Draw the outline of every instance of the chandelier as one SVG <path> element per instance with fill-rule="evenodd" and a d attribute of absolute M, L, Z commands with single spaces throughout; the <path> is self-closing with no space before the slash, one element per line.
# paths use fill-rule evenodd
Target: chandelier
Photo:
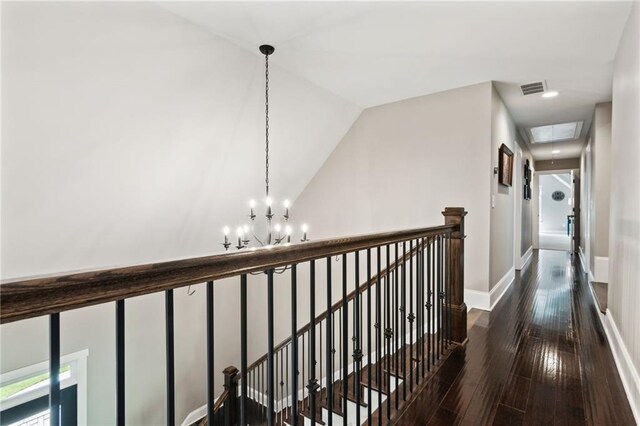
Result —
<path fill-rule="evenodd" d="M 291 206 L 289 200 L 284 200 L 283 204 L 284 212 L 281 216 L 282 224 L 276 220 L 278 216 L 274 212 L 273 200 L 269 194 L 269 57 L 275 50 L 273 46 L 263 45 L 258 48 L 265 57 L 265 189 L 266 195 L 264 201 L 264 216 L 265 221 L 262 234 L 258 228 L 262 228 L 257 223 L 258 216 L 256 212 L 258 207 L 255 200 L 249 201 L 249 222 L 236 227 L 237 242 L 235 248 L 239 250 L 252 246 L 257 247 L 269 247 L 280 244 L 291 242 L 293 229 L 289 221 L 290 217 L 289 210 Z M 227 252 L 232 245 L 229 226 L 223 228 L 224 240 L 222 244 Z M 302 237 L 301 242 L 309 241 L 307 237 L 308 226 L 304 223 L 301 227 Z"/>

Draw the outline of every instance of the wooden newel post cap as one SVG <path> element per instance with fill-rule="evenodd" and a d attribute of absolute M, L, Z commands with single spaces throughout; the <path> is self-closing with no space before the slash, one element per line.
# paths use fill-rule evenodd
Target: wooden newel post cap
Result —
<path fill-rule="evenodd" d="M 225 382 L 224 386 L 227 387 L 233 384 L 234 378 L 238 375 L 239 371 L 236 367 L 232 366 L 228 366 L 230 367 L 226 367 L 223 371 L 223 374 L 225 378 Z"/>
<path fill-rule="evenodd" d="M 458 229 L 452 233 L 451 237 L 455 239 L 465 239 L 464 230 L 464 217 L 468 214 L 463 207 L 446 207 L 442 213 L 445 219 L 445 225 L 458 225 Z"/>
<path fill-rule="evenodd" d="M 443 216 L 448 217 L 458 217 L 462 218 L 467 215 L 468 212 L 465 211 L 464 207 L 446 207 L 444 211 L 442 213 Z"/>

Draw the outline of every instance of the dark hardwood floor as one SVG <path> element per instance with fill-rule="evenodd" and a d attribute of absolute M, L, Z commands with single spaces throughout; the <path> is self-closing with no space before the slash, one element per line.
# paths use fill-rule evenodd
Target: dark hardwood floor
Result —
<path fill-rule="evenodd" d="M 586 281 L 576 268 L 570 253 L 559 251 L 536 251 L 530 265 L 516 276 L 516 280 L 492 312 L 483 312 L 469 331 L 469 341 L 467 347 L 455 351 L 398 420 L 398 425 L 520 425 L 635 425 L 634 420 L 595 306 Z"/>

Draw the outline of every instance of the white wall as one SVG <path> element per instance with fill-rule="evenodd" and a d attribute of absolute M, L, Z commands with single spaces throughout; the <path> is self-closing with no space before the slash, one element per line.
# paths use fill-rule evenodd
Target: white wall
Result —
<path fill-rule="evenodd" d="M 589 273 L 591 269 L 591 219 L 592 203 L 591 199 L 592 195 L 591 183 L 592 177 L 592 162 L 591 143 L 592 137 L 590 137 L 581 154 L 580 161 L 580 232 L 581 236 L 579 250 L 580 259 L 585 272 Z"/>
<path fill-rule="evenodd" d="M 597 282 L 608 282 L 607 264 L 609 253 L 609 222 L 611 179 L 611 173 L 612 102 L 606 102 L 595 105 L 594 116 L 586 145 L 581 154 L 580 163 L 582 179 L 581 184 L 582 195 L 581 202 L 581 226 L 582 236 L 580 244 L 585 268 Z"/>
<path fill-rule="evenodd" d="M 491 155 L 491 166 L 488 171 L 491 177 L 491 195 L 495 200 L 495 207 L 491 208 L 491 232 L 489 248 L 490 255 L 489 278 L 489 291 L 514 267 L 514 216 L 516 187 L 522 184 L 521 167 L 520 160 L 516 159 L 516 147 L 518 147 L 516 127 L 506 106 L 492 83 L 491 92 L 491 143 L 489 147 Z M 511 187 L 498 184 L 498 175 L 493 173 L 493 169 L 498 167 L 498 150 L 503 143 L 514 153 L 513 183 Z"/>
<path fill-rule="evenodd" d="M 83 3 L 76 2 L 2 3 L 2 278 L 175 259 L 219 252 L 222 226 L 241 219 L 248 197 L 263 195 L 264 91 L 264 60 L 257 51 L 245 51 L 149 2 Z M 273 65 L 271 71 L 272 188 L 276 197 L 296 197 L 343 136 L 361 109 Z M 164 315 L 162 295 L 135 298 L 127 302 L 127 424 L 164 424 Z M 62 314 L 62 353 L 89 348 L 89 424 L 98 425 L 114 423 L 114 306 L 106 305 Z M 205 402 L 204 289 L 189 297 L 180 289 L 176 296 L 177 420 Z M 47 359 L 47 319 L 36 319 L 0 327 L 2 373 Z M 238 282 L 217 283 L 216 371 L 238 362 L 237 322 L 222 319 L 238 316 Z M 222 375 L 217 374 L 219 392 Z"/>
<path fill-rule="evenodd" d="M 297 211 L 312 224 L 314 238 L 438 225 L 444 223 L 441 212 L 445 206 L 463 206 L 468 210 L 465 270 L 465 286 L 471 289 L 488 290 L 489 185 L 490 165 L 489 149 L 490 125 L 490 82 L 389 104 L 365 110 L 296 202 Z"/>
<path fill-rule="evenodd" d="M 572 196 L 571 189 L 571 175 L 567 173 L 564 174 L 541 174 L 539 177 L 539 189 L 541 193 L 540 220 L 539 231 L 542 233 L 566 233 L 567 229 L 567 215 L 571 215 L 572 207 L 568 202 Z M 565 198 L 561 201 L 557 201 L 552 198 L 552 193 L 556 191 L 561 191 L 565 194 Z"/>
<path fill-rule="evenodd" d="M 612 102 L 596 104 L 592 126 L 591 155 L 591 208 L 591 262 L 593 266 L 595 257 L 608 257 L 609 241 L 609 221 L 611 178 L 611 144 Z"/>
<path fill-rule="evenodd" d="M 626 353 L 617 353 L 625 368 L 622 375 L 630 386 L 630 401 L 636 412 L 636 419 L 640 422 L 640 380 L 637 375 L 640 370 L 640 316 L 637 309 L 640 304 L 640 287 L 637 280 L 640 275 L 640 167 L 640 122 L 638 118 L 640 114 L 640 4 L 635 3 L 625 29 L 615 58 L 613 88 L 612 142 L 611 150 L 612 162 L 609 254 L 610 258 L 609 266 L 608 307 L 611 320 L 617 325 Z"/>

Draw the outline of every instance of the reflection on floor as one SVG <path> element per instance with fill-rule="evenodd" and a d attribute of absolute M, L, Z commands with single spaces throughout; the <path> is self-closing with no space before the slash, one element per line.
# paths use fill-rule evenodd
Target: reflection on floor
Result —
<path fill-rule="evenodd" d="M 539 249 L 558 250 L 562 250 L 567 251 L 571 249 L 571 241 L 570 237 L 565 233 L 546 233 L 540 232 L 539 237 Z"/>
<path fill-rule="evenodd" d="M 468 333 L 467 347 L 455 350 L 397 422 L 397 426 L 436 425 L 595 425 L 631 425 L 635 422 L 606 337 L 584 275 L 576 268 L 575 257 L 561 251 L 535 250 L 530 265 L 516 275 L 515 280 L 492 311 L 468 311 L 474 322 Z"/>

